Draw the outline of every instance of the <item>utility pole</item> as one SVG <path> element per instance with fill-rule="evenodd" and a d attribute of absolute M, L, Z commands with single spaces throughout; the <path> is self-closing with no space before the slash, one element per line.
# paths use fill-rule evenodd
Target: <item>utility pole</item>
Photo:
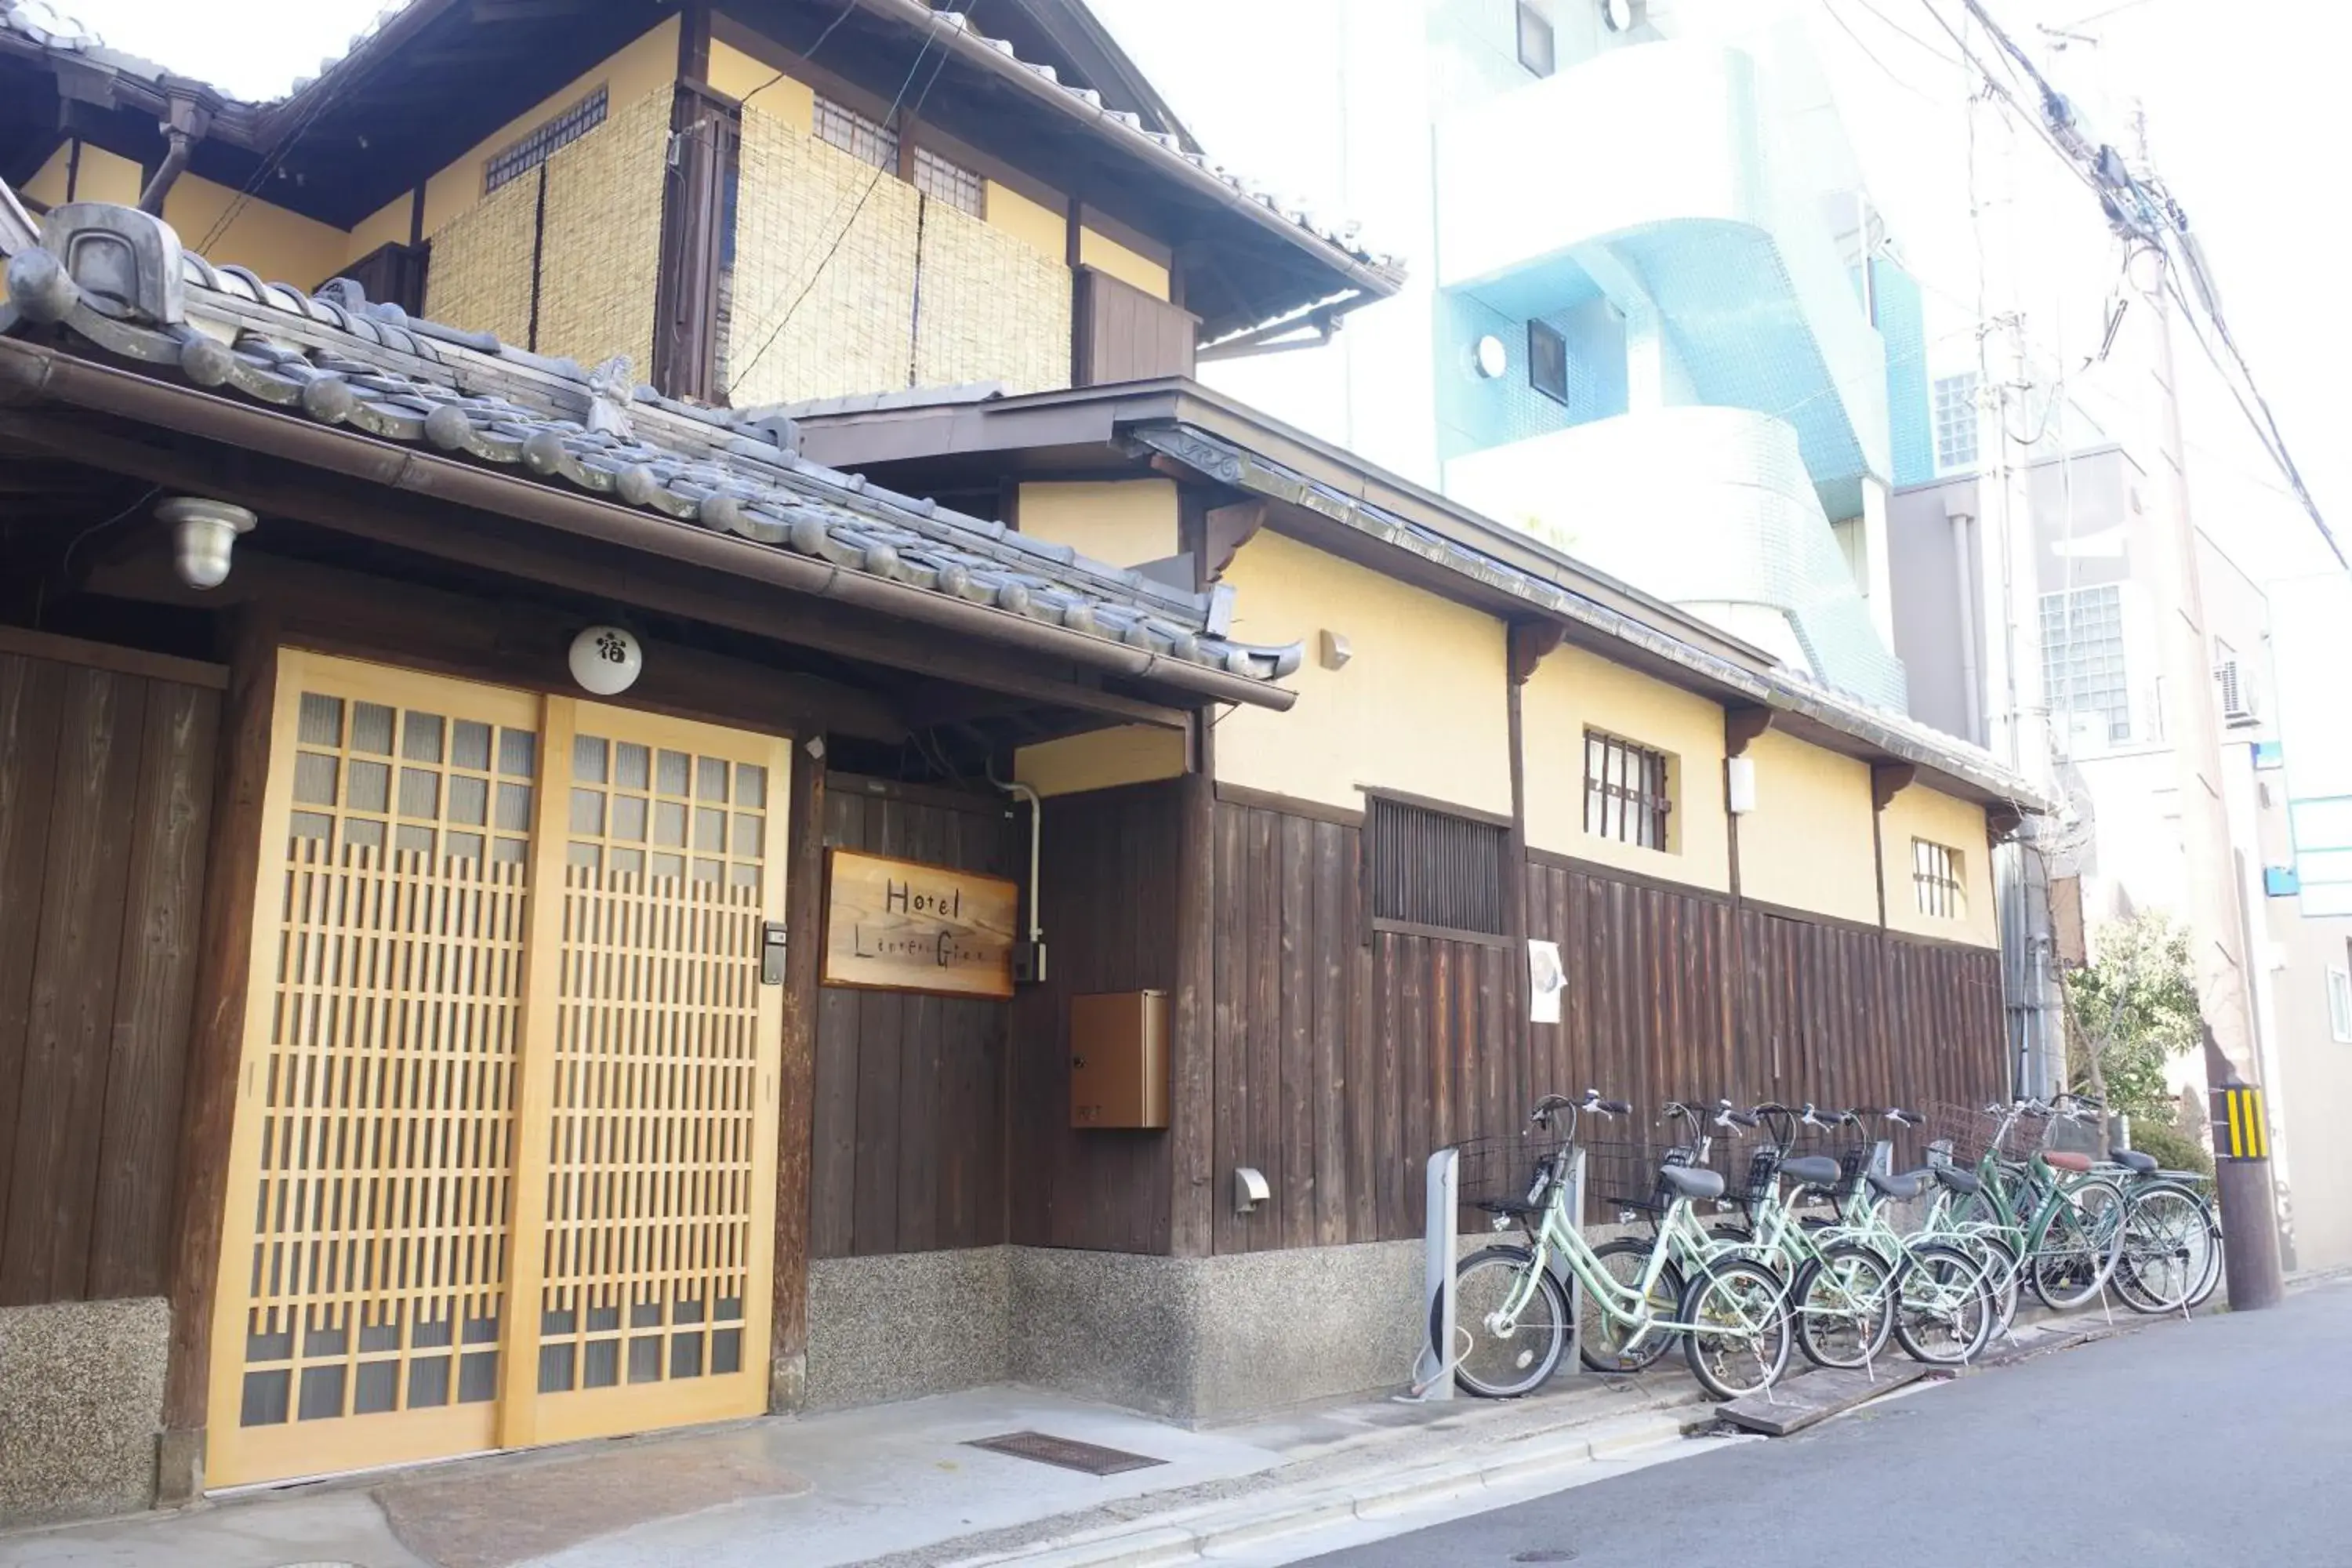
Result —
<path fill-rule="evenodd" d="M 2156 315 L 2156 380 L 2160 406 L 2158 476 L 2164 499 L 2157 521 L 2162 531 L 2151 574 L 2160 625 L 2167 700 L 2164 723 L 2175 762 L 2193 964 L 2200 998 L 2209 1082 L 2218 1094 L 2229 1084 L 2259 1089 L 2263 1077 L 2255 1043 L 2246 974 L 2245 921 L 2222 784 L 2222 746 L 2211 641 L 2206 628 L 2196 531 L 2191 517 L 2172 334 L 2172 312 L 2164 278 L 2171 259 L 2159 248 L 2152 253 L 2160 271 L 2148 295 Z M 2226 1140 L 2217 1138 L 2217 1191 L 2223 1219 L 2228 1302 L 2234 1311 L 2275 1306 L 2284 1299 L 2274 1192 L 2265 1138 L 2261 1158 L 2232 1158 Z M 2145 114 L 2134 110 L 2135 146 L 2144 179 L 2149 163 Z"/>

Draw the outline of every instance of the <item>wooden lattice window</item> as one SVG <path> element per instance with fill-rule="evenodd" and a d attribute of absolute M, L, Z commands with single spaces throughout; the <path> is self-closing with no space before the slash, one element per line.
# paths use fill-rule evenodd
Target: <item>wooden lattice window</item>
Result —
<path fill-rule="evenodd" d="M 486 195 L 546 162 L 552 153 L 602 124 L 608 114 L 608 90 L 601 85 L 591 94 L 541 124 L 485 161 L 484 191 Z"/>
<path fill-rule="evenodd" d="M 1391 797 L 1370 796 L 1366 818 L 1371 913 L 1374 922 L 1434 932 L 1465 932 L 1500 936 L 1504 931 L 1504 869 L 1508 842 L 1507 826 Z"/>
<path fill-rule="evenodd" d="M 977 217 L 983 215 L 983 183 L 979 174 L 919 146 L 914 152 L 913 184 L 922 194 Z"/>
<path fill-rule="evenodd" d="M 814 99 L 814 127 L 817 138 L 877 168 L 896 173 L 899 163 L 898 135 L 896 130 L 821 94 Z"/>
<path fill-rule="evenodd" d="M 1585 732 L 1586 758 L 1585 832 L 1594 837 L 1660 850 L 1667 849 L 1671 803 L 1668 755 L 1602 731 L 1588 729 Z"/>
<path fill-rule="evenodd" d="M 1965 912 L 1962 858 L 1959 850 L 1916 837 L 1912 841 L 1915 894 L 1918 912 L 1937 918 L 1959 919 Z"/>

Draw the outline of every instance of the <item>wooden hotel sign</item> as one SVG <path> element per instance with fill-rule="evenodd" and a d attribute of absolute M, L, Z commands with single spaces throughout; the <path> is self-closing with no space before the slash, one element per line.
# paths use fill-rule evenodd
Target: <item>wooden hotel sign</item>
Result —
<path fill-rule="evenodd" d="M 1013 881 L 973 872 L 835 848 L 828 852 L 824 984 L 1005 999 L 1013 995 L 1013 950 L 1019 916 L 1019 887 Z"/>

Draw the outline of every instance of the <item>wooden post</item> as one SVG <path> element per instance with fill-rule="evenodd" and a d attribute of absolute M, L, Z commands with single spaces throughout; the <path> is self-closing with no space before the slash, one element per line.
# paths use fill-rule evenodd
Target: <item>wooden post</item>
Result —
<path fill-rule="evenodd" d="M 1176 978 L 1171 1073 L 1171 1204 L 1166 1250 L 1174 1257 L 1205 1257 L 1212 1251 L 1214 1189 L 1213 1154 L 1214 1027 L 1214 836 L 1213 731 L 1206 712 L 1194 715 L 1193 768 L 1179 780 L 1175 913 Z"/>
<path fill-rule="evenodd" d="M 778 1095 L 779 1122 L 769 1407 L 773 1414 L 798 1411 L 807 1397 L 808 1279 L 812 1222 L 811 1184 L 815 1040 L 824 937 L 825 773 L 823 757 L 811 752 L 823 742 L 802 735 L 793 744 L 788 802 L 787 945 Z"/>
<path fill-rule="evenodd" d="M 157 1500 L 163 1507 L 190 1503 L 202 1496 L 210 1369 L 208 1363 L 249 973 L 254 910 L 258 889 L 263 812 L 276 705 L 278 624 L 273 612 L 249 605 L 236 613 L 206 870 L 176 1169 L 173 1238 L 167 1283 L 171 1317 Z"/>

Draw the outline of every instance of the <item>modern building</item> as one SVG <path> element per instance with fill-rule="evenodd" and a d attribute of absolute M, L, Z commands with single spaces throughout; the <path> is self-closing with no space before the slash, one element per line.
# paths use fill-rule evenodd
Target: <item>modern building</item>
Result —
<path fill-rule="evenodd" d="M 1398 268 L 1223 176 L 1076 5 L 1009 5 L 1000 37 L 912 0 L 591 8 L 562 20 L 418 0 L 284 105 L 244 105 L 86 40 L 11 27 L 0 50 L 1 157 L 31 193 L 0 192 L 0 1511 L 15 1521 L 188 1501 L 209 1489 L 1020 1380 L 1202 1421 L 1397 1384 L 1422 1344 L 1420 1168 L 1438 1145 L 1517 1128 L 1543 1090 L 1854 1102 L 1988 1097 L 2006 1085 L 1988 846 L 2042 801 L 1975 748 L 1809 677 L 1726 629 L 1187 378 L 1199 345 L 1393 291 Z M 1538 1006 L 1537 942 L 1565 986 Z"/>
<path fill-rule="evenodd" d="M 1264 7 L 1221 0 L 1178 9 L 1116 0 L 1100 8 L 1176 96 L 1269 146 L 1421 267 L 1396 297 L 1345 323 L 1297 322 L 1293 354 L 1204 371 L 1215 384 L 1713 621 L 1812 677 L 1898 710 L 1905 695 L 1885 582 L 1885 501 L 1892 477 L 1886 347 L 1878 325 L 1883 237 L 1800 25 L 1728 35 L 1692 28 L 1638 0 L 1324 0 L 1286 6 L 1283 27 L 1337 40 L 1336 48 L 1225 48 L 1223 19 L 1255 28 Z"/>
<path fill-rule="evenodd" d="M 2283 1236 L 2293 1267 L 2327 1267 L 2352 1258 L 2352 1194 L 2336 1176 L 2328 1128 L 2351 1085 L 2344 1061 L 2352 1016 L 2339 998 L 2352 951 L 2352 909 L 2335 901 L 2328 795 L 2347 778 L 2336 760 L 2341 643 L 2308 611 L 2300 621 L 2304 643 L 2286 648 L 2271 597 L 2208 534 L 2199 534 L 2200 575 L 2223 730 L 2223 785 L 2245 924 L 2243 985 L 2273 1119 Z M 2035 460 L 2027 479 L 2037 546 L 2040 624 L 2014 630 L 2037 639 L 2045 682 L 2032 710 L 2047 713 L 2066 800 L 2043 847 L 2060 904 L 2074 904 L 2093 950 L 2102 923 L 2140 910 L 2186 911 L 2177 763 L 2168 727 L 2154 570 L 2162 542 L 2151 479 L 2125 448 L 2105 446 Z M 1896 491 L 1892 520 L 1898 648 L 1910 673 L 1913 716 L 1958 737 L 1979 739 L 1998 696 L 1985 690 L 1983 639 L 2005 635 L 1999 591 L 1986 594 L 1977 479 L 1965 474 Z M 2179 1084 L 2203 1102 L 2208 1064 L 2196 1055 L 2179 1064 Z M 2294 686 L 2302 706 L 2292 730 L 2282 722 L 2282 681 Z M 2292 759 L 2305 745 L 2314 754 L 2299 771 Z"/>

